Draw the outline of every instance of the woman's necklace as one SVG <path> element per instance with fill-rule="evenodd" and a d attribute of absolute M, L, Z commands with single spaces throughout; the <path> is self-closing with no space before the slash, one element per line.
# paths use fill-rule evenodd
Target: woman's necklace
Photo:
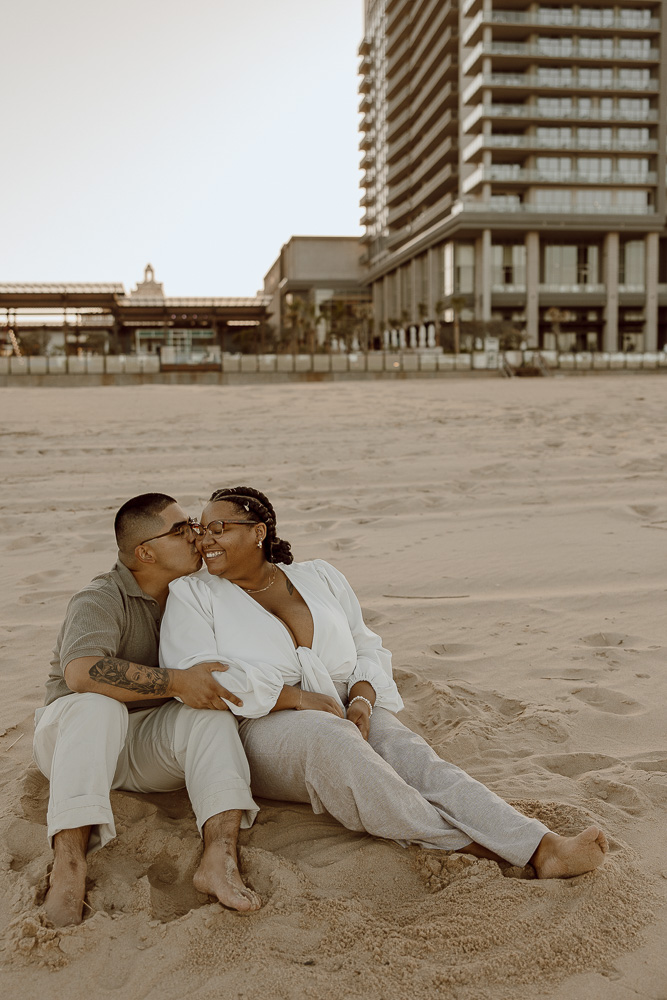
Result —
<path fill-rule="evenodd" d="M 255 590 L 251 590 L 246 588 L 242 588 L 246 593 L 250 594 L 254 594 L 263 592 L 267 590 L 272 586 L 275 581 L 277 574 L 277 568 L 274 563 L 273 568 L 273 573 L 272 577 L 270 581 L 265 587 Z"/>

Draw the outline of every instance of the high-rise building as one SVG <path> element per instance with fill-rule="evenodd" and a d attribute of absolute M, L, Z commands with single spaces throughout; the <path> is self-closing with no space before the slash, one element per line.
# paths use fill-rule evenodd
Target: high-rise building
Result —
<path fill-rule="evenodd" d="M 367 279 L 372 289 L 376 332 L 445 318 L 511 322 L 530 346 L 606 350 L 658 350 L 667 340 L 666 133 L 667 129 L 667 5 L 657 0 L 581 0 L 570 3 L 514 0 L 365 0 L 365 35 L 360 48 L 363 198 Z"/>

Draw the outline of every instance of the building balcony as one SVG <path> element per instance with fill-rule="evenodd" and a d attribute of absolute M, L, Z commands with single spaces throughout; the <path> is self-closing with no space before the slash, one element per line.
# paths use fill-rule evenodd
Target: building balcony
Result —
<path fill-rule="evenodd" d="M 390 208 L 402 202 L 413 186 L 414 182 L 411 174 L 408 174 L 403 180 L 398 183 L 389 186 L 387 201 Z"/>
<path fill-rule="evenodd" d="M 370 55 L 372 43 L 372 40 L 370 36 L 365 36 L 362 40 L 359 46 L 358 53 L 359 57 L 366 56 Z"/>
<path fill-rule="evenodd" d="M 622 15 L 609 14 L 607 10 L 577 12 L 570 8 L 536 11 L 493 10 L 486 12 L 482 10 L 475 12 L 474 7 L 481 7 L 481 4 L 471 4 L 470 13 L 475 15 L 462 34 L 462 45 L 468 46 L 480 40 L 485 26 L 493 25 L 502 26 L 506 29 L 516 28 L 525 29 L 545 27 L 557 29 L 561 28 L 569 32 L 573 29 L 595 37 L 601 32 L 607 34 L 611 31 L 635 37 L 645 34 L 659 35 L 661 29 L 660 18 L 645 15 L 644 10 L 628 10 Z"/>
<path fill-rule="evenodd" d="M 599 92 L 601 87 L 606 94 L 616 92 L 633 92 L 642 94 L 659 91 L 659 79 L 653 78 L 643 81 L 627 81 L 614 74 L 611 81 L 602 84 L 598 81 L 588 81 L 577 73 L 572 73 L 569 79 L 549 79 L 530 73 L 497 73 L 485 74 L 479 73 L 463 92 L 463 105 L 473 103 L 473 98 L 482 88 L 504 89 L 524 91 L 527 96 L 536 92 L 545 91 L 551 92 L 556 91 L 567 94 L 585 91 Z"/>
<path fill-rule="evenodd" d="M 365 132 L 361 134 L 361 138 L 359 142 L 359 149 L 363 151 L 367 151 L 373 146 L 375 139 L 375 132 Z"/>
<path fill-rule="evenodd" d="M 359 104 L 358 109 L 359 113 L 365 114 L 372 106 L 372 102 L 371 98 L 370 93 L 364 93 Z"/>
<path fill-rule="evenodd" d="M 657 63 L 660 59 L 660 49 L 651 47 L 644 52 L 630 52 L 619 46 L 612 46 L 606 52 L 592 53 L 585 43 L 571 44 L 568 38 L 568 44 L 560 46 L 558 51 L 544 45 L 519 42 L 494 41 L 488 44 L 478 43 L 470 54 L 464 59 L 462 68 L 465 76 L 480 70 L 482 60 L 487 57 L 495 58 L 499 62 L 506 60 L 516 61 L 529 60 L 547 64 L 551 61 L 595 66 L 603 61 L 607 64 L 611 62 L 646 64 Z"/>
<path fill-rule="evenodd" d="M 358 74 L 363 76 L 367 75 L 371 71 L 372 67 L 372 61 L 370 53 L 364 53 L 360 61 L 358 69 Z"/>
<path fill-rule="evenodd" d="M 533 135 L 495 134 L 490 136 L 478 135 L 464 150 L 462 156 L 464 162 L 470 161 L 479 153 L 486 149 L 503 150 L 519 149 L 524 150 L 586 151 L 599 151 L 649 153 L 658 151 L 658 140 L 624 139 L 616 137 L 609 139 L 586 138 L 554 139 L 539 138 Z"/>
<path fill-rule="evenodd" d="M 571 216 L 600 215 L 627 216 L 640 216 L 653 217 L 656 213 L 655 208 L 651 206 L 594 205 L 576 206 L 551 205 L 526 203 L 519 203 L 509 200 L 505 201 L 497 200 L 492 202 L 486 201 L 469 201 L 460 199 L 452 206 L 452 215 L 458 215 L 462 213 L 511 214 L 533 214 L 539 216 L 546 214 L 557 214 Z"/>
<path fill-rule="evenodd" d="M 388 123 L 387 130 L 387 142 L 390 142 L 401 134 L 410 124 L 413 112 L 411 108 L 407 107 L 392 121 Z"/>
<path fill-rule="evenodd" d="M 361 160 L 359 166 L 363 171 L 375 163 L 375 155 L 373 151 L 369 151 L 364 154 Z"/>
<path fill-rule="evenodd" d="M 363 178 L 360 183 L 360 187 L 365 188 L 370 188 L 376 184 L 376 170 L 373 168 L 367 169 Z"/>
<path fill-rule="evenodd" d="M 576 107 L 553 110 L 541 109 L 531 104 L 509 104 L 495 103 L 478 105 L 469 115 L 464 118 L 462 126 L 463 132 L 480 131 L 484 119 L 513 119 L 520 118 L 525 120 L 546 121 L 556 124 L 563 122 L 621 122 L 654 123 L 659 120 L 658 110 L 653 108 L 633 110 L 624 110 L 618 107 L 608 109 L 599 107 L 581 111 Z"/>
<path fill-rule="evenodd" d="M 522 168 L 512 164 L 478 168 L 462 182 L 462 193 L 467 194 L 479 188 L 485 183 L 498 183 L 505 187 L 520 186 L 539 183 L 547 186 L 596 185 L 632 187 L 641 187 L 654 186 L 657 182 L 657 173 L 649 171 L 643 174 L 625 171 L 621 173 L 614 171 L 604 175 L 600 174 L 596 176 L 581 171 L 571 171 L 567 173 Z"/>

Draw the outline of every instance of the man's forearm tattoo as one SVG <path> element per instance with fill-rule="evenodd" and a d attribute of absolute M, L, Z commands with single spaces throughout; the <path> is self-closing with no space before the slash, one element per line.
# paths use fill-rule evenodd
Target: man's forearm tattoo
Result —
<path fill-rule="evenodd" d="M 166 695 L 169 684 L 169 674 L 167 670 L 159 667 L 151 667 L 135 664 L 129 661 L 112 657 L 104 657 L 95 663 L 89 670 L 89 676 L 95 681 L 111 685 L 140 694 L 159 696 Z"/>

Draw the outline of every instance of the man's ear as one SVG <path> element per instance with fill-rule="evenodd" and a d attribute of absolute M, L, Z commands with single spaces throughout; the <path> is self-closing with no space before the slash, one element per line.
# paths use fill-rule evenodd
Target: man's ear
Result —
<path fill-rule="evenodd" d="M 135 548 L 134 553 L 135 557 L 140 563 L 147 564 L 152 564 L 156 562 L 156 559 L 152 551 L 144 545 L 140 545 Z"/>

